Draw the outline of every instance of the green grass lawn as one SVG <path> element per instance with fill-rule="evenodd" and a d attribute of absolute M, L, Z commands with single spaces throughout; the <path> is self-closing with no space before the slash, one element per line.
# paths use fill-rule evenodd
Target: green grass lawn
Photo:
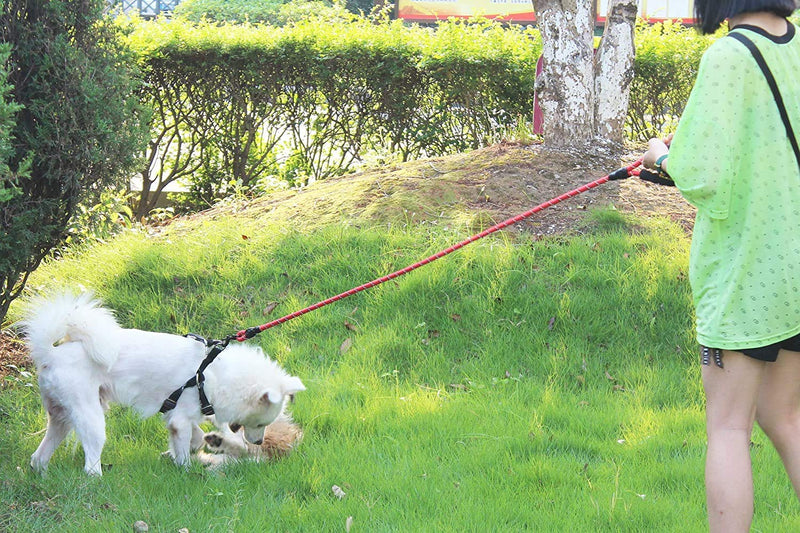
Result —
<path fill-rule="evenodd" d="M 195 464 L 186 471 L 159 456 L 167 447 L 166 431 L 158 417 L 142 421 L 121 407 L 110 410 L 103 463 L 111 466 L 100 479 L 89 479 L 82 471 L 82 452 L 74 438 L 56 452 L 46 477 L 37 476 L 27 468 L 45 422 L 34 377 L 10 376 L 0 395 L 0 531 L 130 531 L 135 520 L 147 521 L 151 531 L 344 531 L 350 517 L 353 531 L 702 531 L 706 528 L 703 483 L 705 436 L 698 356 L 693 336 L 691 301 L 687 278 L 688 238 L 669 221 L 631 219 L 608 210 L 595 212 L 582 236 L 536 240 L 528 235 L 494 235 L 412 273 L 269 330 L 252 340 L 307 384 L 291 409 L 306 438 L 290 457 L 268 464 L 240 463 L 213 472 Z M 313 227 L 223 214 L 175 223 L 161 234 L 128 233 L 105 245 L 43 266 L 28 283 L 31 291 L 80 286 L 94 288 L 125 326 L 178 333 L 192 332 L 218 338 L 281 316 L 407 265 L 463 239 L 472 232 L 435 225 L 342 224 Z M 800 528 L 800 509 L 776 454 L 759 431 L 752 446 L 757 496 L 754 531 L 792 531 Z M 339 499 L 331 489 L 336 484 L 347 494 Z"/>

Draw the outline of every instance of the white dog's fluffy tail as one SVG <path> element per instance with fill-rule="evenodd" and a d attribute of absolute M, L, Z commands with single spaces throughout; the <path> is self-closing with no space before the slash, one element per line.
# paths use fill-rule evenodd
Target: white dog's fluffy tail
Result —
<path fill-rule="evenodd" d="M 54 298 L 46 298 L 42 297 L 34 299 L 21 323 L 31 349 L 31 356 L 37 364 L 46 359 L 53 347 L 66 342 L 80 342 L 88 356 L 95 362 L 107 369 L 115 363 L 119 352 L 117 336 L 120 328 L 110 310 L 101 307 L 101 302 L 90 293 L 76 294 L 65 293 Z"/>

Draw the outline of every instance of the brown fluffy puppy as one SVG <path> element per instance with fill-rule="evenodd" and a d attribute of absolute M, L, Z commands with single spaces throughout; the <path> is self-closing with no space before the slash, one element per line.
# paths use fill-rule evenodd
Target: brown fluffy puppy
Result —
<path fill-rule="evenodd" d="M 299 443 L 302 438 L 303 433 L 300 427 L 285 413 L 265 428 L 263 438 L 260 444 L 252 444 L 245 439 L 240 428 L 235 425 L 231 427 L 225 426 L 218 431 L 206 433 L 204 437 L 205 451 L 198 451 L 198 459 L 207 466 L 218 466 L 234 460 L 248 460 L 263 461 L 276 459 L 288 455 Z"/>

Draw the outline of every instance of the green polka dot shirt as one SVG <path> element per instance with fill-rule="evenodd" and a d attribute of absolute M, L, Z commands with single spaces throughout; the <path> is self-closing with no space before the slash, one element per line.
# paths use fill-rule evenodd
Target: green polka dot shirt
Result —
<path fill-rule="evenodd" d="M 720 38 L 708 49 L 702 59 L 697 79 L 671 145 L 667 167 L 681 193 L 697 210 L 690 255 L 690 280 L 695 308 L 697 336 L 700 345 L 724 349 L 744 349 L 770 345 L 800 333 L 800 171 L 769 86 L 748 49 L 734 38 Z M 777 38 L 755 27 L 741 26 L 733 30 L 745 34 L 761 51 L 777 82 L 795 132 L 800 132 L 800 38 L 792 24 L 785 35 Z"/>

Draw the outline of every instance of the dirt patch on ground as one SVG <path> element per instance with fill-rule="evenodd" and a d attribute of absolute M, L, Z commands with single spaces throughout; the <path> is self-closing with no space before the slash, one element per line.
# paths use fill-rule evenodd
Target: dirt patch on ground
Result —
<path fill-rule="evenodd" d="M 21 339 L 9 332 L 0 332 L 0 391 L 3 387 L 3 383 L 7 376 L 16 374 L 31 369 L 33 365 L 29 357 L 26 349 Z"/>
<path fill-rule="evenodd" d="M 472 152 L 393 165 L 316 183 L 303 189 L 282 191 L 246 202 L 227 203 L 184 219 L 212 218 L 234 214 L 242 217 L 287 220 L 307 228 L 349 220 L 361 224 L 403 221 L 413 223 L 469 223 L 477 231 L 520 214 L 600 178 L 638 159 L 642 149 L 633 148 L 623 157 L 593 154 L 568 154 L 546 150 L 540 146 L 502 143 Z M 542 238 L 579 232 L 585 227 L 584 219 L 593 207 L 611 207 L 644 217 L 655 216 L 666 217 L 681 225 L 688 234 L 692 229 L 695 212 L 682 198 L 675 188 L 656 185 L 633 178 L 603 184 L 545 209 L 514 225 L 515 230 L 531 232 Z M 0 334 L 0 382 L 8 375 L 32 366 L 21 340 L 6 332 Z M 171 230 L 181 231 L 179 221 L 169 223 Z"/>
<path fill-rule="evenodd" d="M 545 150 L 538 146 L 510 146 L 501 144 L 478 151 L 486 155 L 495 155 L 494 159 L 502 163 L 485 169 L 485 181 L 480 190 L 486 195 L 468 204 L 475 209 L 488 209 L 498 221 L 511 217 L 579 188 L 637 160 L 641 154 L 634 150 L 620 158 L 601 155 L 567 154 Z M 564 200 L 535 214 L 524 222 L 524 228 L 542 236 L 569 234 L 580 230 L 584 218 L 591 209 L 612 206 L 622 212 L 634 213 L 644 217 L 656 216 L 669 218 L 680 225 L 690 235 L 696 211 L 681 196 L 676 188 L 651 184 L 634 177 L 624 180 L 607 182 Z"/>
<path fill-rule="evenodd" d="M 637 160 L 644 148 L 633 148 L 623 157 L 593 154 L 568 154 L 546 150 L 542 146 L 502 143 L 471 152 L 384 166 L 380 168 L 315 183 L 305 188 L 282 191 L 244 203 L 227 203 L 187 218 L 226 216 L 232 214 L 257 219 L 287 220 L 305 229 L 333 223 L 351 222 L 361 224 L 430 222 L 440 224 L 470 222 L 485 227 L 514 216 L 602 177 Z M 568 233 L 576 229 L 591 208 L 613 206 L 621 211 L 646 216 L 665 216 L 675 221 L 690 233 L 694 218 L 694 211 L 674 188 L 650 184 L 634 178 L 606 183 L 540 212 L 513 227 L 545 236 Z M 170 222 L 171 231 L 181 231 Z"/>

